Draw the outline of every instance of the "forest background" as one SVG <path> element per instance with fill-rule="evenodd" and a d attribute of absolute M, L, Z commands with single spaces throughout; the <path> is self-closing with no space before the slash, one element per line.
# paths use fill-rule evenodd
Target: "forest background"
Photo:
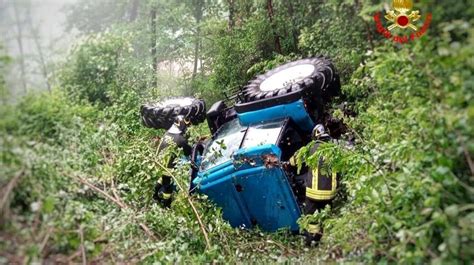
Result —
<path fill-rule="evenodd" d="M 474 99 L 474 5 L 467 0 L 453 1 L 427 0 L 415 1 L 413 9 L 420 10 L 423 20 L 429 12 L 433 15 L 430 27 L 422 38 L 402 45 L 386 39 L 376 31 L 373 14 L 391 9 L 391 1 L 351 0 L 294 0 L 69 0 L 59 9 L 42 8 L 65 19 L 60 32 L 67 33 L 45 44 L 44 27 L 35 18 L 38 2 L 31 0 L 0 0 L 0 27 L 3 38 L 0 43 L 0 87 L 2 104 L 0 108 L 0 211 L 0 262 L 144 262 L 285 262 L 352 261 L 390 263 L 435 263 L 470 264 L 474 259 Z M 145 128 L 139 122 L 139 105 L 171 96 L 192 95 L 205 99 L 208 106 L 222 98 L 222 92 L 242 87 L 255 75 L 288 61 L 314 55 L 324 55 L 332 58 L 341 76 L 343 94 L 333 104 L 346 103 L 357 115 L 349 118 L 335 108 L 331 111 L 346 122 L 357 137 L 354 150 L 334 144 L 324 144 L 316 154 L 301 152 L 308 158 L 323 154 L 342 175 L 341 189 L 332 207 L 300 219 L 301 226 L 315 220 L 324 224 L 324 235 L 318 247 L 307 248 L 302 237 L 284 231 L 268 233 L 231 228 L 221 217 L 221 211 L 201 196 L 188 197 L 181 191 L 169 210 L 160 208 L 151 199 L 154 180 L 163 172 L 156 162 L 154 138 L 164 132 Z M 174 173 L 183 186 L 188 185 L 187 168 L 177 168 Z M 191 130 L 192 139 L 210 134 L 203 124 Z M 204 225 L 200 226 L 189 200 L 195 205 Z"/>

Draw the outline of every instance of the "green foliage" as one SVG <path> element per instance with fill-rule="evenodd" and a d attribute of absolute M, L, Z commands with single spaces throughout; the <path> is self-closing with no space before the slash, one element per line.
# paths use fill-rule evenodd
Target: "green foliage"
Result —
<path fill-rule="evenodd" d="M 243 85 L 252 77 L 247 71 L 254 64 L 261 60 L 272 58 L 272 53 L 266 49 L 271 43 L 272 37 L 270 24 L 264 19 L 262 14 L 259 14 L 254 17 L 249 19 L 245 24 L 233 30 L 232 34 L 228 34 L 223 28 L 225 24 L 222 24 L 222 28 L 218 29 L 217 34 L 218 38 L 212 51 L 215 55 L 211 66 L 213 71 L 209 79 L 211 88 L 201 92 L 206 98 L 210 98 L 212 102 L 222 97 L 222 91 L 229 89 L 234 89 Z M 210 93 L 215 94 L 212 96 L 206 97 Z"/>
<path fill-rule="evenodd" d="M 21 124 L 14 124 L 11 126 L 19 125 L 17 132 L 21 135 L 35 136 L 41 138 L 58 138 L 62 128 L 70 128 L 74 127 L 77 121 L 82 122 L 83 120 L 88 121 L 97 114 L 97 111 L 89 105 L 85 104 L 81 105 L 74 104 L 64 105 L 68 100 L 61 91 L 55 91 L 51 94 L 44 93 L 41 95 L 28 95 L 20 102 L 16 111 L 15 119 L 21 120 Z M 8 133 L 15 133 L 14 129 L 6 128 Z M 38 100 L 38 97 L 43 97 L 48 100 Z"/>
<path fill-rule="evenodd" d="M 251 76 L 255 76 L 259 74 L 263 74 L 266 71 L 270 70 L 290 61 L 299 59 L 295 54 L 291 54 L 286 56 L 280 55 L 275 56 L 273 59 L 260 62 L 255 64 L 247 70 L 247 74 Z"/>
<path fill-rule="evenodd" d="M 194 15 L 197 1 L 141 1 L 137 18 L 129 23 L 122 23 L 134 1 L 100 2 L 86 0 L 74 5 L 71 25 L 87 35 L 74 47 L 61 71 L 60 87 L 50 93 L 30 94 L 15 105 L 0 105 L 0 183 L 3 188 L 19 172 L 24 172 L 10 195 L 10 201 L 0 217 L 1 257 L 21 256 L 30 263 L 64 261 L 64 257 L 72 257 L 72 262 L 81 262 L 80 247 L 85 246 L 87 260 L 92 263 L 190 263 L 285 262 L 312 263 L 338 261 L 373 263 L 427 263 L 470 264 L 474 258 L 474 201 L 472 172 L 469 163 L 474 152 L 473 134 L 474 114 L 473 85 L 474 55 L 473 8 L 464 1 L 423 1 L 415 4 L 423 12 L 433 12 L 433 24 L 426 36 L 415 42 L 399 46 L 374 35 L 371 14 L 382 9 L 383 3 L 373 4 L 371 0 L 351 1 L 274 1 L 273 23 L 269 20 L 265 1 L 235 1 L 234 26 L 229 26 L 227 6 L 232 2 L 205 1 L 202 20 L 198 22 Z M 342 75 L 344 95 L 359 116 L 343 117 L 356 137 L 356 146 L 347 146 L 342 142 L 321 144 L 316 154 L 312 154 L 308 145 L 299 151 L 299 162 L 314 165 L 321 155 L 342 177 L 338 194 L 331 206 L 300 219 L 301 228 L 316 223 L 323 228 L 324 234 L 318 248 L 306 248 L 300 236 L 283 231 L 268 233 L 231 228 L 221 217 L 222 213 L 203 196 L 193 194 L 192 199 L 212 243 L 208 250 L 199 223 L 184 191 L 176 194 L 171 209 L 163 209 L 154 204 L 151 197 L 154 183 L 163 172 L 156 151 L 158 137 L 164 132 L 145 128 L 139 123 L 139 105 L 145 101 L 186 92 L 203 96 L 209 104 L 222 98 L 220 91 L 241 86 L 254 76 L 289 60 L 320 54 L 332 57 Z M 187 75 L 178 79 L 152 71 L 150 50 L 156 48 L 158 62 L 178 62 Z M 182 163 L 171 172 L 177 181 L 187 190 L 190 164 Z M 150 8 L 158 9 L 156 43 L 150 46 Z M 204 63 L 195 77 L 189 74 L 189 63 L 192 59 L 198 42 L 198 59 Z M 204 123 L 189 130 L 193 142 L 210 133 Z M 121 206 L 83 184 L 85 180 L 128 206 Z M 282 47 L 281 54 L 276 50 L 275 35 L 279 37 Z M 149 228 L 155 240 L 143 230 L 143 225 Z M 4 67 L 7 59 L 0 56 L 0 68 Z M 4 82 L 0 78 L 0 89 L 4 89 Z M 152 81 L 157 75 L 158 88 Z"/>
<path fill-rule="evenodd" d="M 322 55 L 327 56 L 332 59 L 335 63 L 342 80 L 348 80 L 353 72 L 362 60 L 363 56 L 370 46 L 367 29 L 362 19 L 358 17 L 358 7 L 351 3 L 342 3 L 336 7 L 332 2 L 327 2 L 319 6 L 317 19 L 313 25 L 303 28 L 299 37 L 299 47 L 302 53 L 307 56 Z"/>
<path fill-rule="evenodd" d="M 333 168 L 342 173 L 347 201 L 334 210 L 331 217 L 324 222 L 325 230 L 329 235 L 323 242 L 329 252 L 341 252 L 345 255 L 353 255 L 354 250 L 362 249 L 364 257 L 388 262 L 423 263 L 430 260 L 438 262 L 453 262 L 460 259 L 468 263 L 474 259 L 473 230 L 468 226 L 474 221 L 472 212 L 474 197 L 472 174 L 465 160 L 474 152 L 473 137 L 472 99 L 474 95 L 472 88 L 474 65 L 468 58 L 472 58 L 474 49 L 473 32 L 465 22 L 439 24 L 442 34 L 438 42 L 422 42 L 396 50 L 388 47 L 378 47 L 367 64 L 354 74 L 353 84 L 345 87 L 350 94 L 365 98 L 359 106 L 359 117 L 350 119 L 350 126 L 357 132 L 359 144 L 353 150 L 343 145 L 323 144 L 316 154 L 308 153 L 309 148 L 303 148 L 299 157 L 314 165 L 319 155 L 329 158 Z M 451 38 L 452 33 L 466 36 L 457 45 Z M 439 56 L 428 56 L 434 49 Z M 358 91 L 353 90 L 356 84 Z"/>
<path fill-rule="evenodd" d="M 11 60 L 9 56 L 5 54 L 4 53 L 4 49 L 1 43 L 0 44 L 0 98 L 5 104 L 8 94 L 10 93 L 8 93 L 6 85 L 4 76 L 5 68 L 10 61 Z"/>
<path fill-rule="evenodd" d="M 106 104 L 110 104 L 113 95 L 119 95 L 123 90 L 123 84 L 119 82 L 119 77 L 123 70 L 124 58 L 128 54 L 133 50 L 126 36 L 121 36 L 111 33 L 99 34 L 88 36 L 72 50 L 70 57 L 61 75 L 61 83 L 71 96 L 80 100 L 85 100 L 92 103 Z"/>

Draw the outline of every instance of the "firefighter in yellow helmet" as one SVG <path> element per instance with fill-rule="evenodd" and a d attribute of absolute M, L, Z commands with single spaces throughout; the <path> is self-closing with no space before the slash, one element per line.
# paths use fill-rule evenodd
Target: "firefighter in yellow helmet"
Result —
<path fill-rule="evenodd" d="M 304 193 L 303 214 L 313 214 L 317 209 L 322 209 L 332 201 L 336 195 L 337 187 L 337 174 L 329 168 L 322 157 L 320 157 L 317 166 L 314 168 L 310 168 L 304 173 L 296 177 L 300 181 L 301 185 L 304 189 L 303 195 Z M 331 137 L 327 134 L 323 125 L 318 123 L 313 130 L 312 137 L 316 142 L 311 148 L 311 153 L 315 153 L 321 142 L 331 141 Z M 322 235 L 322 230 L 320 224 L 310 224 L 305 232 L 307 243 L 309 244 L 313 241 L 319 241 Z M 296 166 L 296 154 L 289 159 L 289 166 L 295 168 Z"/>

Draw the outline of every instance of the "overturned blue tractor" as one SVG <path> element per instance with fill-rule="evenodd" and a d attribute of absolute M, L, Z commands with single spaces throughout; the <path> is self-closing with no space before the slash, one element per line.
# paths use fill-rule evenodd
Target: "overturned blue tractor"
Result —
<path fill-rule="evenodd" d="M 185 154 L 191 160 L 192 168 L 190 180 L 190 190 L 205 194 L 223 210 L 223 216 L 232 226 L 250 228 L 257 226 L 266 231 L 274 231 L 284 227 L 296 232 L 299 228 L 296 220 L 303 214 L 313 213 L 317 209 L 323 207 L 333 199 L 336 193 L 337 184 L 336 173 L 323 168 L 323 159 L 320 160 L 320 166 L 312 170 L 305 167 L 297 173 L 294 155 L 299 149 L 313 140 L 327 141 L 331 138 L 324 125 L 325 114 L 324 106 L 341 91 L 339 77 L 329 59 L 322 57 L 315 57 L 287 63 L 256 77 L 233 95 L 215 103 L 206 113 L 204 101 L 191 98 L 170 99 L 163 102 L 143 105 L 141 109 L 142 122 L 148 127 L 168 130 L 159 148 L 164 149 L 170 141 L 183 148 Z M 187 125 L 203 122 L 206 118 L 213 138 L 196 143 L 192 148 L 184 137 Z M 169 206 L 172 189 L 171 178 L 164 176 L 155 189 L 155 198 Z M 172 167 L 174 157 L 167 160 L 167 166 Z M 316 235 L 317 231 L 309 231 Z"/>

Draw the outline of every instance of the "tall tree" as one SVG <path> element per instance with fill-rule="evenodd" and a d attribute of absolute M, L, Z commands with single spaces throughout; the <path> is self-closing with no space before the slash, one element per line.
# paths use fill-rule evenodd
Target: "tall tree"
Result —
<path fill-rule="evenodd" d="M 5 54 L 4 49 L 2 45 L 2 43 L 0 43 L 0 98 L 3 104 L 6 105 L 8 101 L 9 90 L 6 86 L 6 83 L 4 77 L 5 72 L 4 71 L 6 66 L 10 61 L 10 57 L 9 57 Z M 0 5 L 1 7 L 1 2 Z"/>
<path fill-rule="evenodd" d="M 273 1 L 271 0 L 267 0 L 266 3 L 267 14 L 271 25 L 273 30 L 274 40 L 275 48 L 277 52 L 281 54 L 282 52 L 281 46 L 280 37 L 277 32 L 276 28 L 276 24 L 274 22 L 273 15 L 274 17 Z"/>
<path fill-rule="evenodd" d="M 27 15 L 26 16 L 26 21 L 30 32 L 34 42 L 38 57 L 37 56 L 39 66 L 40 64 L 41 74 L 43 75 L 45 82 L 47 88 L 50 93 L 51 91 L 51 85 L 49 79 L 49 72 L 45 58 L 43 48 L 41 44 L 41 38 L 39 32 L 39 27 L 35 26 L 32 20 L 31 7 L 31 5 L 28 5 L 26 11 Z"/>
<path fill-rule="evenodd" d="M 193 69 L 192 78 L 195 79 L 197 73 L 198 67 L 199 57 L 199 53 L 201 41 L 201 22 L 203 15 L 204 0 L 193 0 L 194 8 L 194 16 L 196 24 L 194 46 L 194 62 Z"/>
<path fill-rule="evenodd" d="M 229 13 L 228 18 L 228 29 L 231 30 L 232 30 L 235 25 L 235 0 L 227 0 L 228 10 Z"/>
<path fill-rule="evenodd" d="M 150 20 L 151 38 L 150 49 L 152 61 L 153 72 L 153 76 L 152 78 L 154 87 L 158 86 L 157 74 L 158 70 L 157 47 L 157 27 L 156 23 L 157 19 L 157 8 L 153 6 L 150 12 Z"/>
<path fill-rule="evenodd" d="M 129 21 L 132 22 L 136 20 L 138 15 L 138 11 L 140 2 L 140 0 L 132 0 L 131 3 L 129 11 Z"/>
<path fill-rule="evenodd" d="M 294 8 L 293 3 L 294 5 L 293 1 L 284 1 L 286 4 L 288 15 L 290 19 L 290 29 L 293 40 L 293 47 L 294 51 L 297 51 L 298 43 L 298 33 L 297 26 L 295 20 Z"/>
<path fill-rule="evenodd" d="M 24 22 L 21 17 L 20 15 L 19 6 L 17 5 L 21 4 L 17 1 L 12 2 L 14 14 L 15 24 L 17 30 L 16 39 L 18 46 L 20 55 L 18 60 L 20 64 L 20 70 L 22 87 L 25 94 L 26 94 L 27 90 L 26 72 L 25 57 L 24 47 L 23 40 L 24 36 L 23 27 Z"/>
<path fill-rule="evenodd" d="M 67 30 L 76 29 L 81 33 L 99 32 L 107 29 L 115 24 L 123 22 L 131 19 L 132 15 L 130 12 L 130 0 L 75 0 L 70 3 L 65 5 L 67 13 L 66 19 L 67 17 L 66 28 Z M 141 0 L 137 2 L 143 2 Z M 132 10 L 133 8 L 133 2 L 132 4 Z"/>

